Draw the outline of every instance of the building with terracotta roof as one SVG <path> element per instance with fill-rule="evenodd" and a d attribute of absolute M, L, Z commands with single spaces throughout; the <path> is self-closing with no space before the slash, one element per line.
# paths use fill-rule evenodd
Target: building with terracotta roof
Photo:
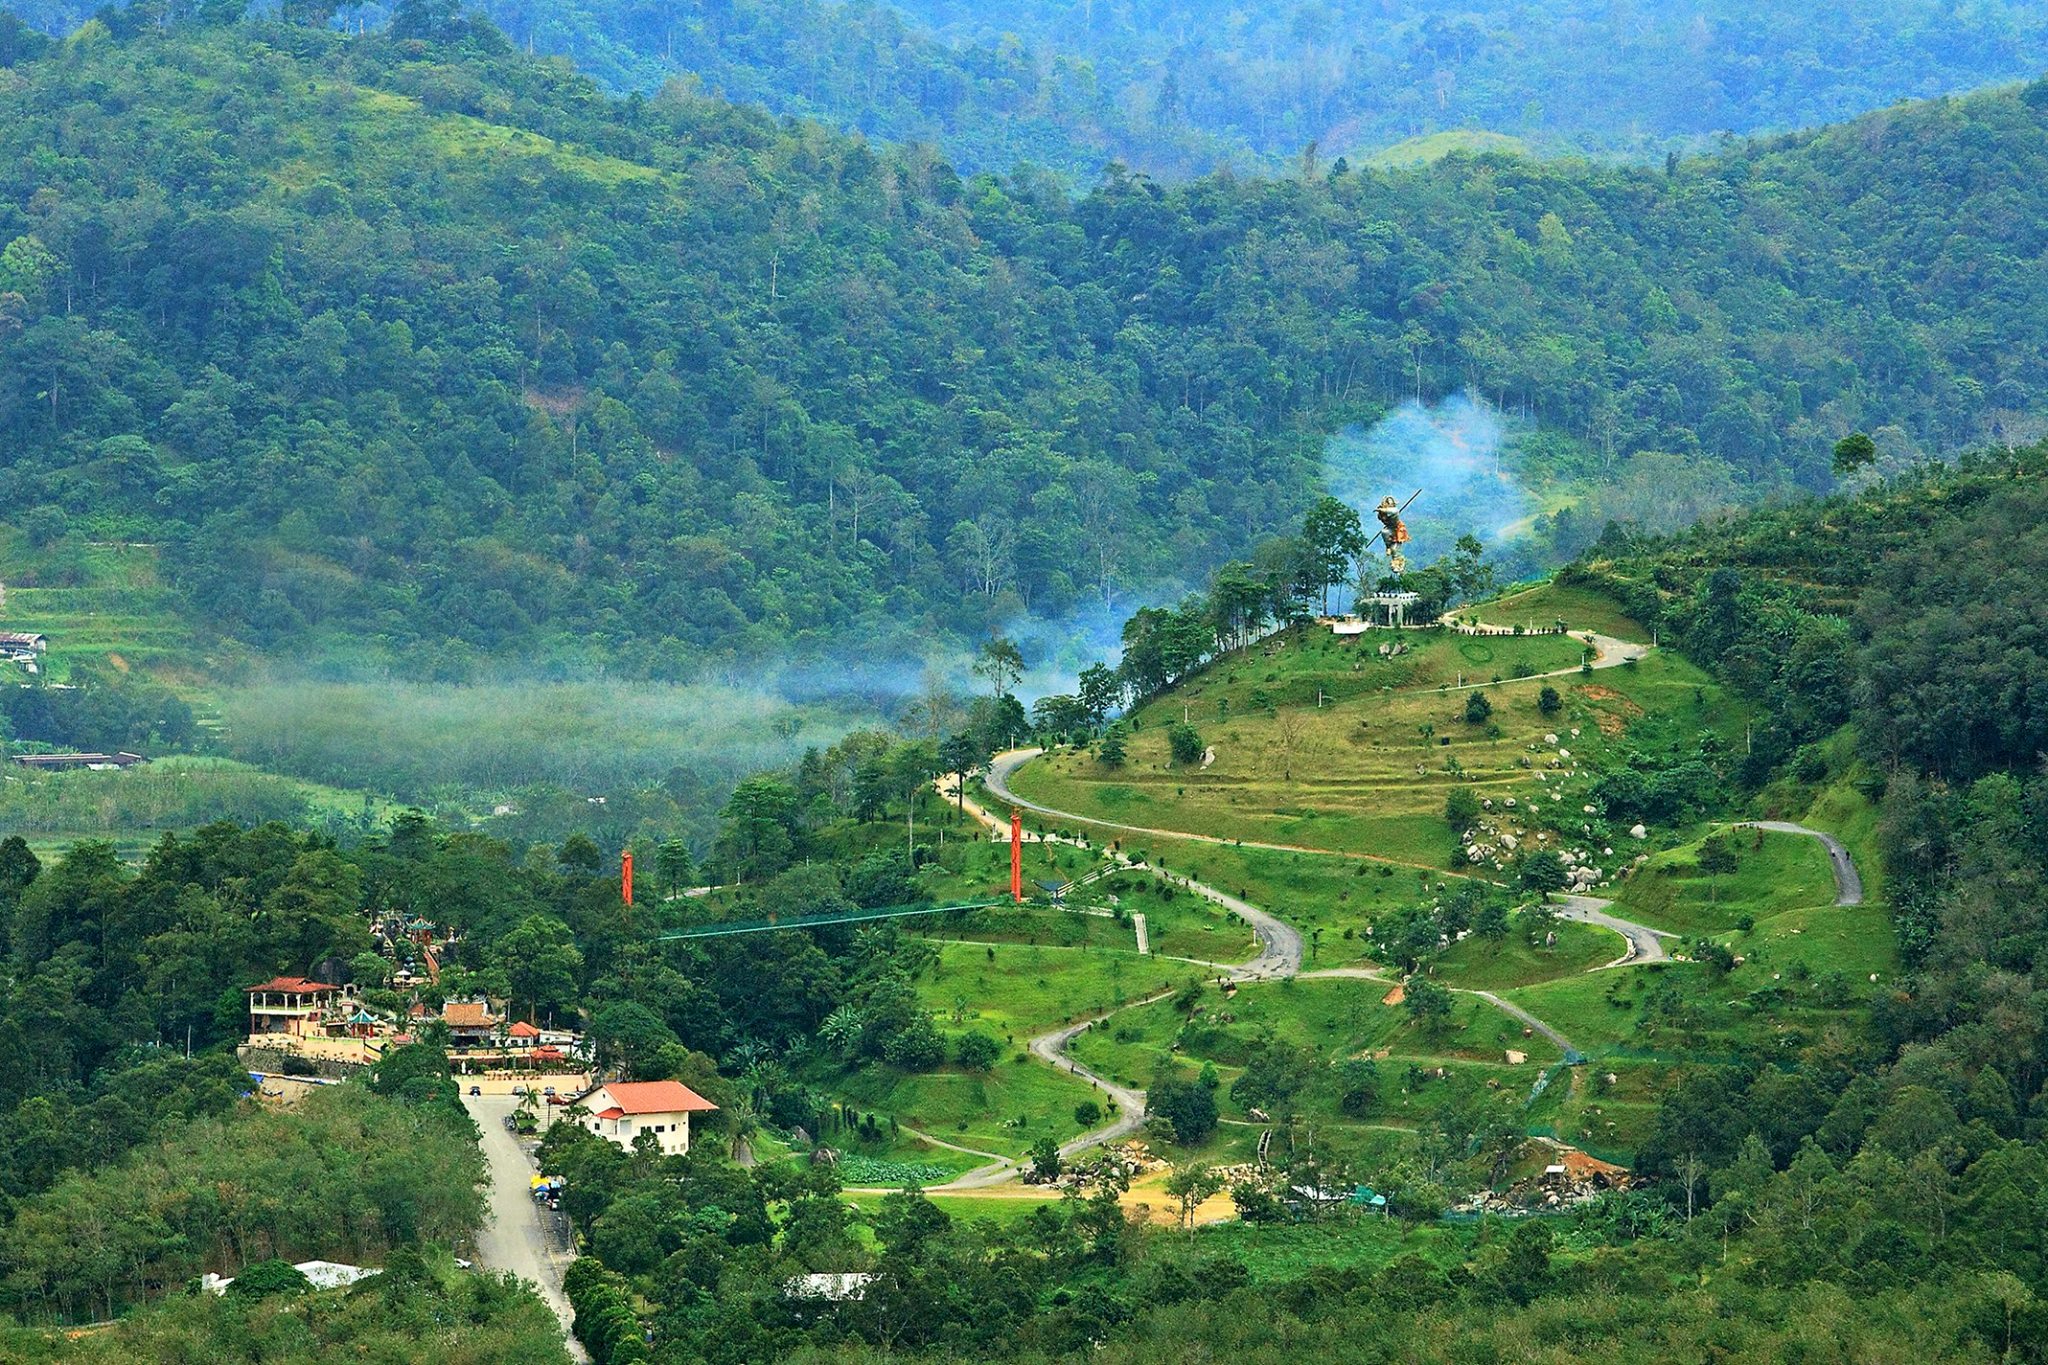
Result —
<path fill-rule="evenodd" d="M 664 1155 L 680 1154 L 689 1151 L 691 1114 L 716 1111 L 717 1106 L 675 1080 L 639 1082 L 611 1081 L 600 1085 L 578 1098 L 586 1112 L 580 1123 L 588 1130 L 630 1151 L 641 1133 L 654 1133 Z"/>
<path fill-rule="evenodd" d="M 460 1051 L 490 1044 L 501 1022 L 499 1016 L 494 1015 L 487 1001 L 447 1001 L 442 1008 L 442 1019 L 448 1030 L 451 1048 Z"/>
<path fill-rule="evenodd" d="M 247 988 L 250 1034 L 274 1033 L 305 1037 L 321 1035 L 323 1019 L 330 1003 L 341 997 L 341 987 L 300 977 L 281 976 Z"/>

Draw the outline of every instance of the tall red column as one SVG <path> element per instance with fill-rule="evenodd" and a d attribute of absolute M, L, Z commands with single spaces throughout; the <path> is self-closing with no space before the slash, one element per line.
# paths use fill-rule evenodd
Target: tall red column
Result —
<path fill-rule="evenodd" d="M 622 895 L 623 903 L 629 906 L 633 904 L 633 856 L 630 850 L 624 850 L 622 857 Z"/>
<path fill-rule="evenodd" d="M 1021 904 L 1024 898 L 1022 891 L 1022 842 L 1021 811 L 1013 807 L 1011 827 L 1011 892 L 1015 903 Z"/>

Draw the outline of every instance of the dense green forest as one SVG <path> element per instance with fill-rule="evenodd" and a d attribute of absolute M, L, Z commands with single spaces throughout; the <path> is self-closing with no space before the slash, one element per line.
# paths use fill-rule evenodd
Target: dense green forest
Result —
<path fill-rule="evenodd" d="M 845 3 L 836 0 L 715 0 L 595 5 L 566 0 L 484 0 L 478 7 L 528 51 L 564 55 L 614 90 L 650 92 L 681 74 L 726 97 L 898 142 L 931 142 L 961 169 L 1005 171 L 1028 162 L 1089 182 L 1113 159 L 1167 177 L 1287 166 L 1309 146 L 1354 159 L 1427 134 L 1489 129 L 1545 150 L 1575 149 L 1658 155 L 1715 133 L 1773 131 L 1842 120 L 1905 98 L 1924 98 L 2036 75 L 2048 61 L 2048 28 L 2030 5 L 1863 2 L 1819 11 L 1730 0 L 1678 8 L 1645 3 L 1588 8 L 1549 1 L 1388 7 L 1357 0 L 1258 7 L 1194 0 L 1010 5 L 997 13 L 951 0 Z M 24 17 L 51 32 L 66 33 L 97 7 L 74 0 L 25 0 Z M 387 5 L 342 6 L 344 26 L 383 21 Z"/>
<path fill-rule="evenodd" d="M 11 28 L 0 95 L 0 421 L 6 501 L 59 574 L 79 540 L 153 541 L 196 629 L 357 669 L 393 659 L 446 678 L 513 652 L 544 667 L 671 675 L 790 649 L 881 658 L 936 629 L 976 633 L 1028 611 L 1049 616 L 1192 580 L 1313 500 L 1326 435 L 1399 399 L 1468 389 L 1530 422 L 1518 470 L 1544 487 L 1608 480 L 1617 506 L 1654 507 L 1649 492 L 1687 478 L 1740 492 L 1828 484 L 1827 448 L 1852 426 L 1875 430 L 1902 458 L 2024 428 L 2044 361 L 2035 277 L 2048 155 L 2048 86 L 1935 103 L 1654 171 L 1465 157 L 1406 172 L 1324 168 L 1313 178 L 1162 186 L 1119 174 L 1077 203 L 1033 180 L 962 180 L 926 151 L 886 151 L 685 92 L 614 102 L 559 65 L 519 57 L 495 31 L 411 12 L 392 38 L 192 20 L 121 35 L 94 24 L 59 48 Z M 1545 524 L 1565 553 L 1598 533 L 1598 506 Z"/>
<path fill-rule="evenodd" d="M 1729 801 L 1793 808 L 1846 787 L 1878 802 L 1873 834 L 1905 971 L 1857 1012 L 1676 1069 L 1634 1162 L 1658 1182 L 1555 1218 L 1439 1224 L 1447 1191 L 1486 1183 L 1491 1137 L 1483 1116 L 1446 1109 L 1418 1139 L 1439 1158 L 1374 1170 L 1392 1216 L 1292 1220 L 1247 1194 L 1238 1226 L 1192 1233 L 1133 1225 L 1109 1183 L 1002 1222 L 957 1215 L 914 1189 L 852 1207 L 831 1165 L 730 1160 L 737 1142 L 772 1132 L 872 1133 L 834 1092 L 865 1077 L 935 1076 L 1025 1065 L 933 1018 L 926 994 L 943 945 L 895 928 L 852 925 L 677 943 L 656 935 L 706 918 L 839 913 L 916 898 L 938 859 L 903 842 L 910 802 L 925 833 L 957 817 L 922 784 L 936 770 L 974 761 L 1017 716 L 999 686 L 945 739 L 866 733 L 741 785 L 701 866 L 683 846 L 645 850 L 651 892 L 668 893 L 708 871 L 735 891 L 624 907 L 612 868 L 588 839 L 521 849 L 410 818 L 342 847 L 275 826 L 168 838 L 134 871 L 89 843 L 46 865 L 16 841 L 0 844 L 9 982 L 0 1010 L 7 1046 L 38 1065 L 11 1071 L 1 1138 L 15 1182 L 0 1218 L 0 1288 L 17 1314 L 68 1319 L 158 1297 L 195 1266 L 313 1246 L 391 1252 L 398 1276 L 319 1317 L 322 1341 L 347 1341 L 405 1313 L 473 1313 L 509 1335 L 538 1323 L 517 1301 L 421 1270 L 403 1248 L 473 1219 L 445 1060 L 420 1043 L 300 1115 L 257 1115 L 237 1107 L 220 1045 L 234 1036 L 238 980 L 319 965 L 367 980 L 365 908 L 428 907 L 463 933 L 440 989 L 488 991 L 524 1013 L 583 1016 L 603 1062 L 635 1077 L 679 1076 L 722 1106 L 686 1158 L 627 1151 L 560 1124 L 543 1146 L 587 1255 L 567 1280 L 581 1336 L 611 1360 L 1146 1359 L 1221 1349 L 1252 1359 L 1297 1358 L 1303 1343 L 1358 1359 L 1656 1359 L 1708 1349 L 1725 1358 L 2041 1359 L 2048 1334 L 2041 1221 L 2048 1044 L 2039 1027 L 2047 781 L 2038 773 L 2034 576 L 2048 447 L 1996 452 L 1663 538 L 1612 530 L 1564 575 L 1575 589 L 1605 592 L 1752 700 L 1756 743 L 1741 753 L 1698 739 L 1699 759 L 1726 767 Z M 310 1190 L 364 1179 L 401 1127 L 432 1161 L 374 1181 L 378 1202 L 344 1223 L 288 1201 L 246 1210 L 178 1196 L 258 1137 L 263 1167 Z M 123 1331 L 144 1343 L 277 1330 L 259 1306 L 145 1308 Z M 844 1271 L 875 1275 L 859 1302 L 828 1310 L 790 1297 L 790 1275 Z M 1232 626 L 1188 607 L 1134 618 L 1142 645 Z M 1122 674 L 1090 674 L 1093 688 L 1165 686 L 1148 668 L 1198 668 L 1139 646 Z M 1323 1157 L 1290 1150 L 1288 1179 L 1347 1179 Z M 1046 714 L 1045 723 L 1085 733 L 1103 717 Z M 149 1043 L 190 1036 L 200 1056 Z M 1754 1005 L 1786 987 L 1753 978 Z"/>
<path fill-rule="evenodd" d="M 1169 177 L 1288 166 L 1308 148 L 1356 159 L 1429 134 L 1485 129 L 1539 147 L 1659 155 L 1714 133 L 1780 130 L 1840 120 L 1907 98 L 1933 96 L 2036 75 L 2048 60 L 2048 29 L 2026 5 L 1851 4 L 1820 12 L 1734 0 L 1682 8 L 1629 4 L 1592 9 L 1550 2 L 1386 7 L 1357 0 L 1262 7 L 1189 0 L 1136 3 L 1026 3 L 1001 10 L 937 0 L 857 5 L 824 0 L 745 0 L 593 6 L 566 0 L 486 0 L 481 9 L 530 50 L 564 54 L 615 88 L 650 90 L 684 72 L 718 93 L 898 141 L 931 141 L 963 168 L 1005 170 L 1026 161 L 1089 181 L 1111 160 Z"/>

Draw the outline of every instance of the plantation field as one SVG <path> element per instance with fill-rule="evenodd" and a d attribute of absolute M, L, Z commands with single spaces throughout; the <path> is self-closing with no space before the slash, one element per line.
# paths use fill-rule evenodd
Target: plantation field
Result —
<path fill-rule="evenodd" d="M 268 821 L 311 826 L 338 835 L 364 833 L 385 823 L 394 808 L 390 803 L 367 795 L 282 776 L 229 760 L 174 756 L 117 771 L 11 772 L 0 776 L 0 826 L 23 835 L 38 849 L 57 849 L 82 838 L 111 839 L 126 857 L 154 843 L 163 832 L 184 831 L 223 819 L 251 825 Z"/>
<path fill-rule="evenodd" d="M 1184 698 L 1213 760 L 1208 766 L 1173 764 L 1165 724 L 1145 723 L 1128 738 L 1126 764 L 1112 770 L 1088 750 L 1061 750 L 1019 768 L 1010 781 L 1020 797 L 1091 820 L 1348 854 L 1447 870 L 1456 846 L 1442 811 L 1451 788 L 1466 785 L 1505 814 L 1512 799 L 1517 818 L 1578 834 L 1594 778 L 1628 746 L 1712 731 L 1729 744 L 1740 741 L 1742 710 L 1692 666 L 1672 656 L 1652 655 L 1637 665 L 1553 679 L 1561 709 L 1547 716 L 1538 708 L 1542 683 L 1528 678 L 1484 687 L 1492 713 L 1479 723 L 1466 720 L 1467 693 L 1393 691 L 1327 704 L 1238 711 L 1214 720 L 1194 703 L 1200 683 L 1146 709 L 1147 717 Z M 1436 636 L 1427 647 L 1441 652 L 1468 643 L 1506 650 L 1558 643 L 1556 637 L 1475 640 Z M 1281 649 L 1281 658 L 1320 660 L 1321 647 L 1298 642 Z M 1131 849 L 1152 836 L 1105 830 Z M 1615 837 L 1595 819 L 1592 837 Z M 1298 684 L 1317 676 L 1302 670 Z"/>
<path fill-rule="evenodd" d="M 68 681 L 78 665 L 118 674 L 135 670 L 190 677 L 202 671 L 196 641 L 176 613 L 174 594 L 160 582 L 156 547 L 121 543 L 96 544 L 70 539 L 37 551 L 19 531 L 0 527 L 0 582 L 5 584 L 4 602 L 0 602 L 0 630 L 40 632 L 50 636 L 50 648 L 40 659 L 43 679 L 59 682 Z M 0 681 L 29 677 L 18 665 L 0 665 Z"/>

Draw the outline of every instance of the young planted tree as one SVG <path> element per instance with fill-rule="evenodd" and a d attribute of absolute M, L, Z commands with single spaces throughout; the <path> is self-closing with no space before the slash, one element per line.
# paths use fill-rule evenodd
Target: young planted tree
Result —
<path fill-rule="evenodd" d="M 1124 728 L 1120 725 L 1111 728 L 1097 745 L 1097 759 L 1105 767 L 1112 769 L 1121 769 L 1127 761 L 1127 752 Z"/>

